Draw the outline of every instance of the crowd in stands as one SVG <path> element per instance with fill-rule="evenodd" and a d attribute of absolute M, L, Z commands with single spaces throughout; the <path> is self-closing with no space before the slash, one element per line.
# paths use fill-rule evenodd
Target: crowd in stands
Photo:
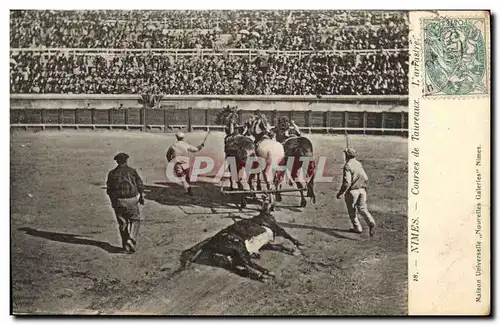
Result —
<path fill-rule="evenodd" d="M 318 10 L 314 11 L 263 11 L 166 11 L 154 10 L 132 11 L 116 10 L 94 11 L 24 11 L 11 11 L 10 19 L 11 71 L 11 93 L 79 93 L 96 94 L 151 93 L 176 94 L 323 95 L 408 94 L 408 13 L 403 12 L 333 11 Z M 224 55 L 205 55 L 177 56 L 164 52 L 147 49 L 210 49 Z M 257 57 L 246 54 L 228 55 L 224 48 L 272 50 Z M 98 49 L 91 54 L 89 50 L 79 51 L 65 51 L 60 48 Z M 289 53 L 280 51 L 313 51 L 305 53 Z M 106 49 L 126 49 L 123 51 L 110 51 Z M 29 47 L 32 51 L 15 50 Z M 144 49 L 141 51 L 127 51 L 127 49 Z"/>
<path fill-rule="evenodd" d="M 386 52 L 363 54 L 350 53 L 332 54 L 319 53 L 297 56 L 277 55 L 261 56 L 251 59 L 246 56 L 228 56 L 180 57 L 176 59 L 171 56 L 139 53 L 129 53 L 117 56 L 98 56 L 66 54 L 60 53 L 51 55 L 32 52 L 22 52 L 11 55 L 11 93 L 77 93 L 100 94 L 144 93 L 183 94 L 231 94 L 264 95 L 278 94 L 289 95 L 398 94 L 407 94 L 408 51 L 400 53 Z"/>
<path fill-rule="evenodd" d="M 104 11 L 45 11 L 11 11 L 11 33 L 10 44 L 12 48 L 25 48 L 34 47 L 57 48 L 171 48 L 185 49 L 198 48 L 250 48 L 284 50 L 322 50 L 345 49 L 394 48 L 407 48 L 408 23 L 407 12 L 314 11 L 161 11 L 157 10 L 133 11 L 108 10 Z"/>
<path fill-rule="evenodd" d="M 170 21 L 149 23 L 120 16 L 116 17 L 123 20 L 104 19 L 105 15 L 96 10 L 96 16 L 92 16 L 86 11 L 73 11 L 75 16 L 68 16 L 68 12 L 62 11 L 27 11 L 22 15 L 18 17 L 18 11 L 11 15 L 11 29 L 10 42 L 11 48 L 132 48 L 136 49 L 145 48 L 214 48 L 219 34 L 216 30 L 194 30 L 185 29 L 181 30 L 171 29 Z"/>

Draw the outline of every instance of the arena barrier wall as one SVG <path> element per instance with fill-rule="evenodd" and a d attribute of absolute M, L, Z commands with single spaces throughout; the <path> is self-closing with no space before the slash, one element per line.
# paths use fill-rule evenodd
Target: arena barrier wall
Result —
<path fill-rule="evenodd" d="M 408 135 L 408 113 L 407 96 L 324 96 L 320 98 L 313 96 L 167 96 L 160 102 L 160 108 L 144 109 L 137 101 L 139 95 L 23 95 L 17 94 L 10 97 L 11 105 L 10 123 L 12 129 L 36 129 L 45 130 L 51 128 L 61 129 L 68 128 L 113 129 L 161 131 L 165 132 L 181 130 L 189 131 L 198 130 L 223 130 L 222 126 L 215 125 L 216 113 L 224 106 L 238 106 L 240 121 L 244 121 L 252 114 L 259 112 L 265 113 L 273 124 L 281 117 L 285 116 L 295 121 L 305 132 L 316 133 L 360 133 L 365 134 L 376 133 Z"/>

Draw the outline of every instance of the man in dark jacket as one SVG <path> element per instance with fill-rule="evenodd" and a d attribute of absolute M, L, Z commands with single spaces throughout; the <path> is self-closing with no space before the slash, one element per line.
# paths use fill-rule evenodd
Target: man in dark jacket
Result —
<path fill-rule="evenodd" d="M 114 209 L 119 226 L 119 230 L 122 241 L 122 247 L 126 253 L 133 253 L 136 249 L 137 240 L 141 219 L 140 212 L 138 204 L 144 205 L 143 193 L 144 189 L 142 181 L 136 170 L 127 165 L 127 159 L 130 157 L 125 153 L 119 153 L 114 158 L 118 165 L 115 169 L 111 170 L 108 174 L 107 181 L 107 194 L 109 195 L 113 209 Z"/>

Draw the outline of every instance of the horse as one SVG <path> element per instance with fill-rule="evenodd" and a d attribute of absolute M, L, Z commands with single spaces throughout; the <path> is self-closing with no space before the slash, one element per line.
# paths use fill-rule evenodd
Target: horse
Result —
<path fill-rule="evenodd" d="M 286 230 L 279 226 L 275 218 L 271 213 L 273 205 L 265 201 L 258 216 L 247 219 L 242 219 L 223 229 L 213 236 L 206 239 L 181 253 L 180 260 L 180 270 L 183 270 L 200 257 L 205 257 L 212 265 L 215 263 L 230 270 L 237 271 L 243 269 L 250 276 L 262 281 L 275 276 L 275 274 L 252 260 L 252 258 L 260 258 L 259 250 L 263 248 L 283 252 L 292 255 L 298 255 L 299 251 L 286 247 L 282 244 L 273 244 L 275 237 L 280 236 L 291 241 L 298 250 L 302 245 L 299 241 L 291 236 Z"/>
<path fill-rule="evenodd" d="M 276 171 L 273 176 L 273 167 L 282 166 L 285 161 L 285 152 L 282 144 L 271 138 L 271 129 L 264 116 L 261 115 L 256 117 L 248 131 L 255 139 L 256 151 L 257 157 L 264 158 L 266 165 L 262 174 L 268 190 L 276 190 L 279 186 L 284 174 L 284 171 Z M 253 174 L 250 177 L 249 182 L 252 190 L 254 189 L 252 180 L 256 177 L 258 182 L 257 187 L 260 188 L 260 179 L 259 175 Z M 281 195 L 276 192 L 276 200 L 281 202 Z M 271 186 L 271 180 L 273 184 Z"/>
<path fill-rule="evenodd" d="M 293 158 L 293 165 L 291 173 L 291 177 L 298 189 L 307 188 L 307 192 L 306 196 L 311 198 L 312 202 L 316 204 L 316 197 L 314 189 L 315 167 L 315 161 L 313 160 L 309 161 L 306 169 L 303 168 L 304 162 L 299 159 L 303 157 L 313 158 L 313 145 L 309 139 L 300 135 L 300 131 L 296 130 L 293 132 L 286 131 L 290 129 L 290 123 L 286 117 L 279 119 L 276 129 L 276 138 L 280 140 L 284 148 L 286 159 Z M 302 182 L 304 178 L 298 179 L 298 173 L 301 169 L 306 174 L 302 176 L 307 179 L 305 186 Z M 301 197 L 301 207 L 305 207 L 307 204 L 303 191 L 300 191 Z"/>
<path fill-rule="evenodd" d="M 226 160 L 229 157 L 235 158 L 238 176 L 242 170 L 246 165 L 247 158 L 256 156 L 255 147 L 254 142 L 249 138 L 240 134 L 235 134 L 237 135 L 232 135 L 225 138 L 224 149 Z M 243 188 L 240 177 L 239 176 L 237 182 L 238 186 L 238 189 L 242 190 Z M 230 188 L 233 189 L 233 184 L 232 175 L 230 172 L 231 182 Z"/>
<path fill-rule="evenodd" d="M 240 176 L 248 158 L 256 156 L 255 149 L 255 145 L 253 140 L 246 136 L 242 135 L 244 127 L 238 126 L 236 124 L 237 115 L 236 108 L 233 108 L 229 107 L 223 109 L 223 110 L 217 117 L 218 123 L 225 122 L 226 126 L 226 135 L 224 142 L 225 161 L 230 157 L 235 159 L 236 167 L 237 168 L 236 172 L 238 176 L 236 180 L 238 190 L 243 190 L 242 178 Z M 233 190 L 233 171 L 230 169 L 230 189 Z M 243 194 L 241 197 L 241 206 L 242 208 L 246 207 L 246 198 Z M 232 166 L 229 163 L 229 169 Z"/>

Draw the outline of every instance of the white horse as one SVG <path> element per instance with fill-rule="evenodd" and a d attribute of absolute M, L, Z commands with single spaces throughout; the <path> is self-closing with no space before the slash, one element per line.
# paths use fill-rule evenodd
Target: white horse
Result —
<path fill-rule="evenodd" d="M 282 166 L 286 163 L 283 145 L 277 141 L 272 139 L 270 135 L 270 129 L 265 120 L 261 117 L 257 117 L 249 130 L 250 134 L 255 137 L 256 147 L 255 154 L 259 157 L 264 159 L 266 164 L 262 174 L 268 190 L 275 190 L 280 187 L 278 186 L 283 180 L 284 171 L 279 171 L 275 169 L 279 166 Z M 252 191 L 254 189 L 252 180 L 257 176 L 257 189 L 260 189 L 260 179 L 259 175 L 253 174 L 250 177 L 249 181 Z M 277 200 L 280 200 L 280 196 L 276 195 Z"/>

